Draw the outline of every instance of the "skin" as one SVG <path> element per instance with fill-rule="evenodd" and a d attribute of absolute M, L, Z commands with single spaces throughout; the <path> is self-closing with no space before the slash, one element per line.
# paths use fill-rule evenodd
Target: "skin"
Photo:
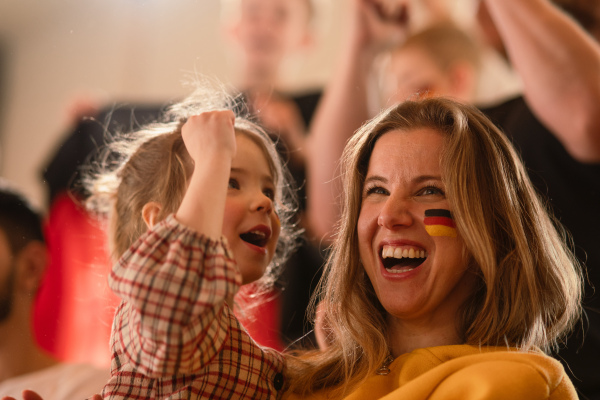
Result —
<path fill-rule="evenodd" d="M 309 11 L 305 0 L 241 0 L 240 18 L 232 29 L 233 35 L 240 48 L 243 58 L 244 68 L 242 72 L 245 85 L 251 87 L 259 87 L 273 85 L 278 77 L 280 66 L 284 57 L 300 49 L 308 44 L 310 35 L 308 29 Z"/>
<path fill-rule="evenodd" d="M 485 7 L 491 21 L 497 33 L 491 40 L 500 39 L 512 64 L 522 79 L 525 98 L 534 113 L 539 119 L 557 138 L 576 161 L 587 163 L 596 163 L 600 161 L 600 114 L 597 107 L 600 102 L 600 81 L 597 76 L 600 65 L 600 47 L 597 41 L 548 0 L 483 0 L 480 5 Z"/>
<path fill-rule="evenodd" d="M 416 95 L 433 96 L 440 93 L 463 100 L 463 95 L 454 84 L 449 74 L 444 72 L 424 51 L 415 47 L 408 47 L 394 53 L 390 61 L 390 64 L 385 71 L 386 83 L 383 87 L 383 98 L 388 101 L 389 106 L 413 97 Z"/>
<path fill-rule="evenodd" d="M 16 254 L 12 254 L 9 247 L 6 232 L 0 229 L 0 280 L 3 291 L 7 280 L 12 280 L 10 293 L 1 293 L 11 303 L 6 316 L 0 323 L 0 381 L 13 377 L 33 372 L 55 365 L 59 362 L 42 350 L 36 343 L 31 324 L 31 316 L 34 298 L 38 289 L 46 267 L 47 257 L 45 244 L 32 240 Z"/>
<path fill-rule="evenodd" d="M 242 274 L 244 285 L 260 278 L 273 257 L 280 231 L 280 225 L 278 217 L 273 208 L 275 189 L 274 180 L 262 150 L 255 142 L 243 134 L 236 135 L 238 151 L 233 159 L 225 208 L 225 214 L 223 222 L 223 234 L 228 240 Z M 259 247 L 245 241 L 239 235 L 256 229 L 265 231 L 269 238 L 265 246 Z"/>
<path fill-rule="evenodd" d="M 363 199 L 357 227 L 361 260 L 378 297 L 388 314 L 393 355 L 397 356 L 418 348 L 462 343 L 454 321 L 461 306 L 473 290 L 474 276 L 469 271 L 464 244 L 461 237 L 429 236 L 423 222 L 425 209 L 450 209 L 445 192 L 439 160 L 445 138 L 439 133 L 428 128 L 409 131 L 392 131 L 383 135 L 377 142 L 372 153 L 363 192 Z M 381 256 L 383 246 L 426 252 L 427 256 L 424 262 L 414 269 L 399 273 L 391 273 L 384 268 Z"/>
<path fill-rule="evenodd" d="M 8 241 L 3 231 L 0 228 L 0 322 L 4 322 L 10 318 L 13 306 L 15 293 L 15 275 L 16 269 L 15 260 L 9 247 Z"/>

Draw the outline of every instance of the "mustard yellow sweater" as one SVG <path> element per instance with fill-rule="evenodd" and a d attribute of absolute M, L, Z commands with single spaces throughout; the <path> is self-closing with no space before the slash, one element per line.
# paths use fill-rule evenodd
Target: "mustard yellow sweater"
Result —
<path fill-rule="evenodd" d="M 374 375 L 343 400 L 381 399 L 394 400 L 452 399 L 461 400 L 505 399 L 509 400 L 562 399 L 578 399 L 577 395 L 573 386 L 562 366 L 558 361 L 539 352 L 520 352 L 498 347 L 477 347 L 465 345 L 454 345 L 419 349 L 399 357 L 389 365 L 389 375 Z M 327 390 L 312 396 L 302 397 L 292 394 L 287 395 L 285 400 L 307 399 L 314 400 L 331 399 Z"/>

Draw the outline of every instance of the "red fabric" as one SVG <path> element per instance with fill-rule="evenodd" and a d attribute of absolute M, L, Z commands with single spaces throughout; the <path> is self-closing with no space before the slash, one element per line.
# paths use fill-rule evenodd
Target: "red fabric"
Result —
<path fill-rule="evenodd" d="M 50 209 L 45 228 L 49 251 L 49 266 L 37 298 L 34 310 L 34 322 L 36 337 L 42 347 L 63 361 L 87 362 L 106 368 L 110 363 L 109 338 L 114 311 L 120 300 L 108 289 L 107 278 L 111 265 L 106 246 L 106 238 L 99 222 L 91 218 L 80 205 L 67 195 L 57 196 Z"/>
<path fill-rule="evenodd" d="M 283 351 L 285 347 L 281 338 L 280 331 L 280 320 L 281 292 L 274 290 L 262 296 L 255 301 L 257 305 L 253 306 L 242 315 L 238 312 L 236 315 L 241 323 L 246 329 L 250 335 L 259 345 L 272 348 L 279 351 Z"/>

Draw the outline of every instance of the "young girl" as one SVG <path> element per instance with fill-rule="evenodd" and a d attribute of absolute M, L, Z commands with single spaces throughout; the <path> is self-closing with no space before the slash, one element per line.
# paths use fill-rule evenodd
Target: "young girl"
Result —
<path fill-rule="evenodd" d="M 276 398 L 283 385 L 283 360 L 277 352 L 257 346 L 233 315 L 234 297 L 240 286 L 255 282 L 265 285 L 273 278 L 276 267 L 290 248 L 294 235 L 287 219 L 293 212 L 283 170 L 273 144 L 259 127 L 244 118 L 236 118 L 223 99 L 204 89 L 199 90 L 169 112 L 171 122 L 156 124 L 110 146 L 124 161 L 115 171 L 102 174 L 93 182 L 90 204 L 98 210 L 107 205 L 111 206 L 110 237 L 112 257 L 120 257 L 108 279 L 112 290 L 124 300 L 116 311 L 111 339 L 112 359 L 111 378 L 102 392 L 103 398 Z"/>

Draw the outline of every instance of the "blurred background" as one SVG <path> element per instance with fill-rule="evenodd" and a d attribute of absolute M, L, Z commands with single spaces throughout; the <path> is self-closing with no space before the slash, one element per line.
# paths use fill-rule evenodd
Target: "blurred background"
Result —
<path fill-rule="evenodd" d="M 76 169 L 75 163 L 83 160 L 90 148 L 62 146 L 71 150 L 57 153 L 68 137 L 76 142 L 83 134 L 79 123 L 82 116 L 94 116 L 99 109 L 111 109 L 112 104 L 156 107 L 176 101 L 191 91 L 184 83 L 201 74 L 241 90 L 247 89 L 256 83 L 243 74 L 240 46 L 254 46 L 254 54 L 270 53 L 278 45 L 261 43 L 259 35 L 240 44 L 246 32 L 233 29 L 239 10 L 239 0 L 50 0 L 42 2 L 30 0 L 1 0 L 0 5 L 0 176 L 12 182 L 48 218 L 47 237 L 52 255 L 44 283 L 37 297 L 34 318 L 38 343 L 62 360 L 90 362 L 103 367 L 108 365 L 109 355 L 106 350 L 114 308 L 119 302 L 106 286 L 106 276 L 111 264 L 107 257 L 103 232 L 71 198 L 54 197 L 51 208 L 48 186 L 43 177 L 44 170 L 52 161 L 54 170 L 68 179 Z M 277 91 L 312 98 L 320 92 L 334 72 L 346 20 L 346 0 L 311 0 L 313 9 L 310 21 L 311 40 L 287 53 L 278 67 Z M 440 0 L 449 10 L 456 21 L 469 27 L 474 19 L 474 0 Z M 317 271 L 322 259 L 311 254 L 304 258 L 297 256 L 301 266 L 287 270 L 300 272 L 303 276 L 290 276 L 286 279 L 302 289 L 317 281 L 305 270 L 309 259 Z M 424 6 L 425 0 L 406 0 L 411 2 L 411 23 L 417 26 L 428 18 Z M 287 296 L 296 300 L 301 296 L 289 289 Z M 480 91 L 502 95 L 501 91 L 484 88 Z M 262 315 L 286 314 L 271 310 Z M 276 327 L 282 323 L 274 319 L 269 326 Z M 496 76 L 487 82 L 504 82 Z M 254 330 L 270 332 L 263 325 Z M 302 313 L 297 318 L 302 330 Z M 308 283 L 299 284 L 305 274 Z M 261 31 L 259 24 L 251 29 Z M 130 119 L 126 109 L 124 119 Z M 103 139 L 94 137 L 95 143 Z"/>
<path fill-rule="evenodd" d="M 69 129 L 71 114 L 88 101 L 150 103 L 167 102 L 181 97 L 189 91 L 182 83 L 191 74 L 199 73 L 233 84 L 236 63 L 234 46 L 228 38 L 227 24 L 236 0 L 49 0 L 45 1 L 23 0 L 1 0 L 0 5 L 0 175 L 14 182 L 39 207 L 43 208 L 45 195 L 40 171 Z M 344 0 L 315 0 L 313 24 L 315 39 L 310 49 L 293 59 L 287 60 L 283 84 L 293 91 L 309 90 L 323 86 L 332 70 L 344 21 Z M 472 16 L 472 0 L 453 0 L 452 10 L 458 19 L 469 20 Z M 417 6 L 414 18 L 419 18 Z"/>
<path fill-rule="evenodd" d="M 111 102 L 162 103 L 177 99 L 190 92 L 182 83 L 192 74 L 199 73 L 230 83 L 235 74 L 233 50 L 226 33 L 227 2 L 216 0 L 56 0 L 43 1 L 22 0 L 2 0 L 0 4 L 0 175 L 15 183 L 40 209 L 46 205 L 41 170 L 69 128 L 71 114 L 75 104 L 82 108 L 87 101 Z M 287 63 L 285 82 L 292 90 L 322 86 L 330 72 L 339 38 L 340 12 L 343 1 L 332 2 L 316 1 L 315 33 L 319 36 L 309 52 Z"/>

